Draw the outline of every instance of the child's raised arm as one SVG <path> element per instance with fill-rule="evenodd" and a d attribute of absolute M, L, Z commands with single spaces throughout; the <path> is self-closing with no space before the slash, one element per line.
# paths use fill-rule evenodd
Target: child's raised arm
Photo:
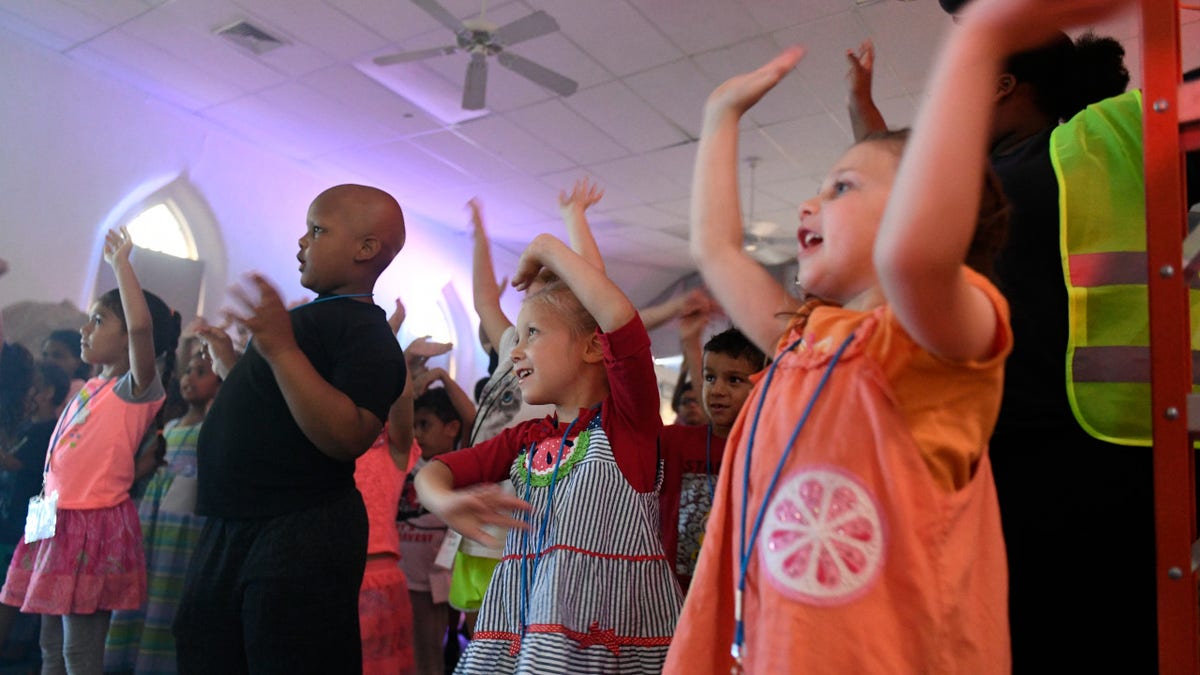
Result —
<path fill-rule="evenodd" d="M 497 284 L 490 252 L 490 245 L 483 223 L 480 201 L 472 199 L 468 202 L 473 226 L 473 285 L 472 292 L 474 306 L 484 332 L 490 343 L 498 349 L 504 332 L 512 323 L 502 310 L 500 303 L 502 284 Z"/>
<path fill-rule="evenodd" d="M 560 240 L 548 234 L 539 234 L 522 253 L 513 280 L 513 286 L 525 291 L 543 267 L 551 271 L 567 285 L 604 332 L 610 332 L 622 327 L 631 320 L 636 313 L 635 308 L 625 295 L 601 270 L 590 264 Z"/>
<path fill-rule="evenodd" d="M 790 48 L 756 71 L 730 78 L 713 92 L 705 105 L 703 125 L 695 165 L 692 189 L 690 225 L 690 249 L 702 276 L 720 305 L 726 308 L 734 324 L 765 352 L 773 353 L 776 342 L 786 326 L 787 317 L 799 304 L 743 248 L 743 226 L 738 186 L 738 123 L 743 114 L 795 67 L 804 53 L 800 48 Z"/>
<path fill-rule="evenodd" d="M 132 374 L 134 395 L 139 395 L 158 377 L 155 356 L 152 318 L 143 292 L 129 259 L 134 244 L 126 228 L 122 227 L 119 231 L 109 230 L 106 237 L 103 255 L 105 260 L 112 268 L 117 280 L 129 343 L 130 370 Z"/>
<path fill-rule="evenodd" d="M 983 291 L 967 283 L 964 261 L 975 230 L 987 157 L 987 140 L 993 112 L 995 83 L 1009 54 L 1047 42 L 1060 27 L 1094 21 L 1123 4 L 1114 0 L 975 0 L 964 14 L 962 24 L 951 32 L 937 59 L 927 92 L 901 164 L 877 236 L 874 259 L 881 287 L 902 325 L 923 348 L 950 361 L 986 358 L 994 348 L 997 314 Z"/>
<path fill-rule="evenodd" d="M 448 373 L 444 368 L 438 367 L 425 370 L 413 383 L 418 396 L 424 393 L 434 381 L 440 381 L 445 389 L 452 405 L 461 420 L 460 442 L 465 442 L 469 438 L 476 414 L 476 407 L 470 396 Z"/>
<path fill-rule="evenodd" d="M 600 200 L 605 192 L 595 183 L 584 177 L 574 184 L 570 193 L 560 190 L 559 201 L 560 213 L 565 224 L 571 249 L 604 272 L 605 266 L 597 244 L 586 217 L 586 210 Z"/>
<path fill-rule="evenodd" d="M 860 141 L 871 133 L 888 131 L 888 126 L 872 97 L 872 87 L 875 55 L 872 41 L 868 39 L 861 43 L 857 51 L 847 50 L 847 58 L 850 64 L 850 69 L 847 75 L 849 87 L 847 103 L 848 111 L 855 140 Z"/>

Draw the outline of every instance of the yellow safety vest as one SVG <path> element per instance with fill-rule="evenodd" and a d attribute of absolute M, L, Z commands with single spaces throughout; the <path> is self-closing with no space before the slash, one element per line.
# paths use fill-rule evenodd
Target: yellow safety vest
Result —
<path fill-rule="evenodd" d="M 1051 133 L 1051 158 L 1059 185 L 1061 251 L 1069 306 L 1069 336 L 1066 363 L 1066 380 L 1069 402 L 1079 424 L 1092 436 L 1112 443 L 1140 446 L 1151 445 L 1150 365 L 1141 92 L 1134 90 L 1092 105 Z M 1194 279 L 1190 293 L 1191 339 L 1194 365 L 1200 352 L 1200 296 Z"/>

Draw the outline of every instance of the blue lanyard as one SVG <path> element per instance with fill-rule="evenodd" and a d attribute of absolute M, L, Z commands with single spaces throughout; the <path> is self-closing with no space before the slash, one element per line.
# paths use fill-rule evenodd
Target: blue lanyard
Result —
<path fill-rule="evenodd" d="M 521 622 L 522 635 L 527 627 L 526 621 L 528 610 L 531 585 L 536 577 L 542 554 L 549 522 L 552 514 L 552 504 L 560 465 L 569 436 L 579 418 L 575 417 L 568 426 L 560 441 L 548 491 L 545 514 L 539 531 L 531 574 L 528 568 L 528 547 L 529 533 L 527 529 L 522 535 L 522 575 L 521 579 L 522 591 Z M 526 477 L 525 502 L 530 502 L 533 472 L 533 458 L 538 443 L 534 442 L 526 454 Z M 532 512 L 530 512 L 526 520 L 532 528 Z"/>
<path fill-rule="evenodd" d="M 91 400 L 95 399 L 109 386 L 118 379 L 114 377 L 107 380 L 93 393 L 87 393 L 86 385 L 77 392 L 76 396 L 72 401 L 72 405 L 79 402 L 68 420 L 67 411 L 71 406 L 67 406 L 60 417 L 49 446 L 44 464 L 43 477 L 43 488 L 45 483 L 45 478 L 49 471 L 52 454 L 57 447 L 64 432 L 73 426 L 80 413 L 86 410 Z"/>
<path fill-rule="evenodd" d="M 325 297 L 321 297 L 290 309 L 289 312 L 313 305 L 338 299 L 346 298 L 369 297 L 373 297 L 373 293 L 356 293 L 352 294 L 338 294 Z"/>
<path fill-rule="evenodd" d="M 834 367 L 855 336 L 852 332 L 838 348 L 831 359 L 792 432 L 774 471 L 755 518 L 749 539 L 746 534 L 746 528 L 751 462 L 759 421 L 765 402 L 766 396 L 782 356 L 774 361 L 768 371 L 750 430 L 744 466 L 739 548 L 739 571 L 735 595 L 735 633 L 731 651 L 740 673 L 745 635 L 743 615 L 743 597 L 748 569 L 754 542 L 758 538 L 765 512 L 782 471 L 795 445 L 796 440 L 827 383 Z M 782 353 L 789 353 L 803 341 L 802 337 L 791 343 Z"/>

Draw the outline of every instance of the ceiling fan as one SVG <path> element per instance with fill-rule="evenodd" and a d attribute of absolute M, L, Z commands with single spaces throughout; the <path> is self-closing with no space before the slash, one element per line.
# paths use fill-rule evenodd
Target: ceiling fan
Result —
<path fill-rule="evenodd" d="M 477 19 L 459 20 L 435 0 L 412 0 L 412 2 L 454 33 L 456 44 L 377 57 L 373 61 L 380 66 L 417 61 L 463 51 L 470 54 L 461 106 L 467 110 L 479 110 L 485 107 L 488 57 L 495 56 L 500 65 L 561 96 L 569 96 L 579 88 L 576 82 L 552 70 L 509 51 L 507 47 L 559 30 L 558 24 L 549 14 L 540 10 L 500 27 L 486 20 L 486 0 Z"/>
<path fill-rule="evenodd" d="M 784 227 L 775 222 L 755 219 L 755 178 L 756 168 L 761 159 L 756 156 L 749 156 L 744 159 L 750 171 L 748 207 L 744 220 L 744 232 L 743 247 L 746 252 L 761 263 L 769 267 L 786 263 L 795 260 L 797 252 L 797 241 L 793 233 L 789 233 Z"/>

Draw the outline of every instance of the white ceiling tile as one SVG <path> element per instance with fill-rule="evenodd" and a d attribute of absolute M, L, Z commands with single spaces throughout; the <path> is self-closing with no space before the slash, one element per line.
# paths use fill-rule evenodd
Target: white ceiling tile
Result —
<path fill-rule="evenodd" d="M 857 10 L 874 41 L 876 47 L 877 63 L 883 63 L 889 67 L 900 85 L 907 91 L 918 91 L 924 89 L 937 47 L 941 44 L 943 35 L 952 25 L 952 20 L 936 3 L 900 2 L 882 2 Z M 876 87 L 876 95 L 883 99 L 891 96 L 880 87 Z"/>
<path fill-rule="evenodd" d="M 530 4 L 551 14 L 558 22 L 564 34 L 614 75 L 626 75 L 679 59 L 684 55 L 648 20 L 624 0 L 605 0 L 601 2 L 581 2 L 577 0 L 529 0 Z"/>
<path fill-rule="evenodd" d="M 644 203 L 657 200 L 677 198 L 687 194 L 689 181 L 687 176 L 671 176 L 661 171 L 651 162 L 647 161 L 640 155 L 592 165 L 591 170 L 606 191 L 606 198 L 612 197 L 622 202 L 631 197 L 637 202 Z"/>
<path fill-rule="evenodd" d="M 625 81 L 636 94 L 669 119 L 694 137 L 698 137 L 702 119 L 702 110 L 704 103 L 718 81 L 703 74 L 690 59 L 683 59 L 628 77 Z"/>
<path fill-rule="evenodd" d="M 14 34 L 19 35 L 33 42 L 53 51 L 63 51 L 80 41 L 63 33 L 64 29 L 58 26 L 51 26 L 54 22 L 39 18 L 35 20 L 20 14 L 10 12 L 6 7 L 0 5 L 0 27 Z"/>
<path fill-rule="evenodd" d="M 898 129 L 912 126 L 917 113 L 917 105 L 913 97 L 907 95 L 885 100 L 876 101 L 876 105 L 887 124 L 889 129 Z"/>
<path fill-rule="evenodd" d="M 556 32 L 514 45 L 510 51 L 546 67 L 559 72 L 563 75 L 577 82 L 581 89 L 612 80 L 613 76 L 602 66 L 569 40 L 562 32 Z"/>
<path fill-rule="evenodd" d="M 409 139 L 413 144 L 455 166 L 465 173 L 475 178 L 474 184 L 511 180 L 519 175 L 513 166 L 493 155 L 488 151 L 452 131 L 442 131 L 419 136 Z"/>
<path fill-rule="evenodd" d="M 758 24 L 741 3 L 724 0 L 689 0 L 685 2 L 664 2 L 660 0 L 633 0 L 630 2 L 676 45 L 686 52 L 694 53 L 735 43 L 760 32 Z"/>
<path fill-rule="evenodd" d="M 458 128 L 459 132 L 519 169 L 531 175 L 536 175 L 565 169 L 573 165 L 572 161 L 543 142 L 536 136 L 525 131 L 508 120 L 505 116 L 493 114 L 462 123 Z"/>
<path fill-rule="evenodd" d="M 816 19 L 835 13 L 849 11 L 858 5 L 854 0 L 806 0 L 799 2 L 792 0 L 744 0 L 745 8 L 762 29 L 770 31 Z"/>
<path fill-rule="evenodd" d="M 239 96 L 243 91 L 231 83 L 199 70 L 195 66 L 138 39 L 116 30 L 105 34 L 71 51 L 71 58 L 86 63 L 158 97 L 189 110 L 201 109 Z"/>
<path fill-rule="evenodd" d="M 772 33 L 771 38 L 781 47 L 799 44 L 806 48 L 806 53 L 792 76 L 799 75 L 811 93 L 819 98 L 830 112 L 845 110 L 847 86 L 846 81 L 849 65 L 846 55 L 847 50 L 856 49 L 868 36 L 876 40 L 876 73 L 873 84 L 873 94 L 880 98 L 891 98 L 906 93 L 904 86 L 892 73 L 889 64 L 899 56 L 880 43 L 880 34 L 870 34 L 855 12 L 842 12 Z M 918 4 L 891 2 L 886 4 Z"/>
<path fill-rule="evenodd" d="M 641 152 L 651 149 L 665 147 L 687 140 L 687 136 L 634 94 L 630 89 L 620 82 L 612 82 L 578 92 L 565 100 L 566 104 L 632 152 Z"/>
<path fill-rule="evenodd" d="M 577 163 L 586 164 L 617 158 L 628 154 L 621 146 L 586 120 L 556 99 L 508 113 L 508 118 L 526 131 L 539 137 L 552 147 Z"/>
<path fill-rule="evenodd" d="M 848 129 L 840 127 L 830 115 L 818 115 L 768 127 L 763 130 L 764 135 L 781 148 L 786 156 L 798 167 L 792 175 L 781 178 L 795 178 L 800 176 L 823 175 L 850 147 L 853 141 Z M 776 176 L 767 176 L 769 167 L 768 161 L 759 166 L 759 176 L 763 178 L 765 184 Z"/>
<path fill-rule="evenodd" d="M 690 196 L 685 198 L 658 202 L 658 201 L 652 203 L 653 207 L 664 212 L 677 220 L 682 220 L 685 224 L 690 216 L 690 209 L 691 201 Z"/>
<path fill-rule="evenodd" d="M 759 36 L 730 46 L 710 51 L 694 56 L 695 65 L 715 82 L 722 82 L 736 75 L 755 70 L 780 53 L 780 47 L 767 36 Z M 749 119 L 761 125 L 767 125 L 793 118 L 825 112 L 825 108 L 800 73 L 793 72 L 762 99 L 748 113 Z"/>
<path fill-rule="evenodd" d="M 615 224 L 632 228 L 643 228 L 667 232 L 677 238 L 680 231 L 686 232 L 686 220 L 669 214 L 659 209 L 640 205 L 605 212 L 606 219 Z M 683 228 L 678 227 L 682 224 Z"/>
<path fill-rule="evenodd" d="M 21 24 L 35 34 L 40 31 L 59 39 L 52 41 L 65 47 L 79 43 L 100 34 L 127 19 L 147 9 L 147 5 L 135 0 L 116 3 L 106 7 L 107 3 L 88 3 L 80 5 L 58 0 L 3 0 L 0 4 L 0 16 L 5 24 L 20 32 Z"/>
<path fill-rule="evenodd" d="M 197 20 L 186 3 L 166 5 L 140 16 L 124 25 L 119 31 L 140 39 L 214 77 L 224 79 L 244 91 L 254 91 L 280 83 L 287 78 L 283 75 L 215 34 L 211 30 L 227 24 L 211 25 Z M 239 9 L 233 8 L 233 12 L 225 14 L 224 18 L 229 24 L 243 17 Z"/>
<path fill-rule="evenodd" d="M 321 0 L 234 0 L 244 9 L 273 27 L 281 30 L 290 37 L 322 51 L 331 56 L 344 60 L 350 60 L 365 52 L 381 48 L 387 44 L 387 40 L 346 16 Z"/>
<path fill-rule="evenodd" d="M 636 227 L 624 227 L 606 237 L 603 246 L 602 253 L 606 258 L 619 257 L 623 262 L 649 266 L 660 269 L 685 269 L 693 267 L 687 240 L 659 230 Z M 610 276 L 621 286 L 623 276 L 615 274 L 610 270 Z"/>
<path fill-rule="evenodd" d="M 385 126 L 376 122 L 367 112 L 355 107 L 352 102 L 344 103 L 298 83 L 288 83 L 259 92 L 256 97 L 277 110 L 280 117 L 295 119 L 312 130 L 312 144 L 315 150 L 304 155 L 306 157 L 325 153 L 339 147 L 350 147 L 387 142 L 395 138 L 395 134 Z"/>
<path fill-rule="evenodd" d="M 324 0 L 327 4 L 354 20 L 354 21 L 393 42 L 401 42 L 421 33 L 440 27 L 438 23 L 418 7 L 407 0 Z"/>
<path fill-rule="evenodd" d="M 434 130 L 439 126 L 438 122 L 419 108 L 351 67 L 342 64 L 311 73 L 301 78 L 300 82 L 332 99 L 341 101 L 344 105 L 353 107 L 371 116 L 374 121 L 393 131 L 398 136 L 409 136 Z"/>

